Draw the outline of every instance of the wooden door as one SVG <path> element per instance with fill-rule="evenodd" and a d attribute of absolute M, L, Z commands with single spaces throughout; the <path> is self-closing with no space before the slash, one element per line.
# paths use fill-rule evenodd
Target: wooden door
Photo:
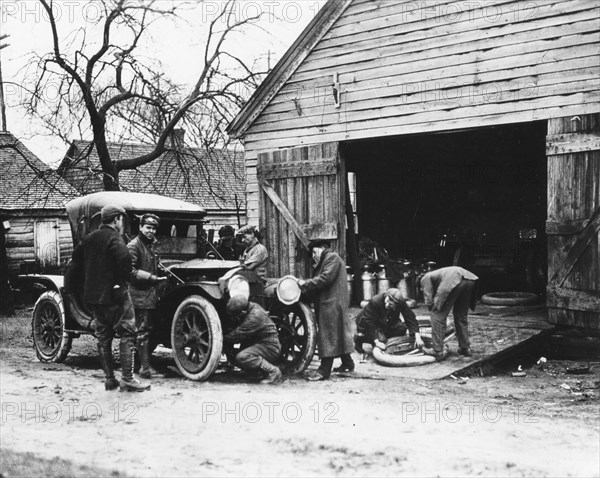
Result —
<path fill-rule="evenodd" d="M 323 143 L 323 144 L 280 150 L 258 154 L 258 167 L 257 172 L 260 189 L 260 228 L 264 235 L 263 242 L 269 251 L 269 265 L 268 274 L 272 277 L 281 277 L 287 274 L 303 277 L 310 277 L 310 258 L 306 248 L 310 239 L 321 238 L 330 239 L 334 250 L 345 259 L 345 222 L 344 218 L 345 182 L 343 162 L 339 156 L 339 143 Z"/>
<path fill-rule="evenodd" d="M 34 241 L 35 245 L 35 258 L 36 262 L 42 269 L 50 267 L 54 267 L 59 265 L 59 228 L 57 220 L 36 220 L 35 227 Z"/>
<path fill-rule="evenodd" d="M 600 114 L 593 114 L 549 120 L 547 142 L 548 172 L 548 215 L 546 229 L 548 236 L 548 274 L 547 302 L 550 323 L 582 327 L 589 329 L 600 329 L 600 145 Z"/>

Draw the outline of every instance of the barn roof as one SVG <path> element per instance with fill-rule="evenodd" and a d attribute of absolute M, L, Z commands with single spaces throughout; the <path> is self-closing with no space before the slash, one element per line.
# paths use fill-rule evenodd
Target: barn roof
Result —
<path fill-rule="evenodd" d="M 353 0 L 329 0 L 320 10 L 259 86 L 238 114 L 227 127 L 227 133 L 233 138 L 241 138 L 254 121 L 261 113 L 271 100 L 275 96 L 333 24 Z"/>
<path fill-rule="evenodd" d="M 79 195 L 77 191 L 57 175 L 56 172 L 38 158 L 20 141 L 9 132 L 0 132 L 0 210 L 46 209 L 63 209 L 66 203 Z"/>
<path fill-rule="evenodd" d="M 242 153 L 230 150 L 215 150 L 210 153 L 197 148 L 181 147 L 174 150 L 169 150 L 157 159 L 134 170 L 124 170 L 119 173 L 119 180 L 122 191 L 152 193 L 198 204 L 206 209 L 228 209 L 245 208 L 245 173 Z M 74 140 L 58 169 L 60 175 L 83 194 L 89 194 L 103 190 L 100 162 L 95 148 L 90 141 Z M 130 159 L 149 153 L 155 146 L 143 144 L 108 142 L 108 147 L 112 160 Z M 179 166 L 183 165 L 187 173 Z"/>

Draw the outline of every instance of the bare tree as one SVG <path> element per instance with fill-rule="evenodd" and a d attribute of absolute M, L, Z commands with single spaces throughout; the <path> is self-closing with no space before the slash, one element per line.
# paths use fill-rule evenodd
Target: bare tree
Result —
<path fill-rule="evenodd" d="M 101 164 L 104 188 L 108 190 L 119 190 L 119 171 L 137 168 L 158 158 L 172 147 L 171 138 L 175 128 L 187 123 L 197 134 L 197 140 L 208 152 L 212 148 L 226 146 L 225 125 L 232 119 L 262 76 L 255 67 L 226 49 L 226 40 L 233 34 L 254 25 L 263 13 L 241 18 L 235 0 L 223 1 L 219 10 L 198 31 L 205 30 L 203 57 L 189 61 L 201 61 L 200 72 L 193 86 L 187 91 L 158 70 L 159 66 L 140 52 L 141 41 L 158 20 L 181 18 L 182 9 L 197 7 L 199 2 L 170 2 L 163 0 L 132 2 L 124 0 L 107 0 L 102 3 L 103 12 L 95 25 L 89 25 L 64 37 L 59 30 L 53 0 L 39 0 L 47 16 L 53 39 L 52 53 L 36 57 L 31 96 L 26 105 L 29 113 L 41 118 L 50 131 L 66 140 L 75 128 L 83 136 L 90 131 Z M 106 142 L 117 136 L 153 144 L 153 150 L 139 157 L 117 160 L 112 159 Z M 55 101 L 47 101 L 44 94 L 52 86 Z M 101 39 L 95 40 L 91 37 L 97 32 Z"/>

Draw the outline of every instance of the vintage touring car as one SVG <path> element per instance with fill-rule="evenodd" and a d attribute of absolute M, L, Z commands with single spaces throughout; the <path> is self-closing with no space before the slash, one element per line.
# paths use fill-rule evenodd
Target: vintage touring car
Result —
<path fill-rule="evenodd" d="M 223 334 L 234 326 L 224 307 L 234 287 L 263 303 L 277 326 L 282 346 L 279 365 L 286 373 L 299 373 L 306 369 L 314 354 L 316 341 L 316 326 L 312 309 L 300 300 L 300 294 L 295 279 L 290 277 L 269 281 L 266 288 L 244 273 L 239 261 L 221 260 L 217 251 L 207 237 L 205 210 L 194 204 L 158 195 L 122 192 L 99 192 L 72 200 L 66 206 L 75 246 L 87 235 L 100 227 L 100 209 L 107 204 L 117 204 L 126 209 L 129 221 L 126 236 L 133 237 L 138 231 L 139 219 L 144 212 L 153 212 L 162 219 L 156 235 L 164 273 L 169 278 L 159 292 L 159 302 L 155 311 L 151 345 L 153 349 L 159 344 L 171 349 L 177 367 L 181 374 L 192 380 L 203 381 L 210 377 L 219 364 L 223 347 Z M 74 278 L 68 265 L 65 276 L 58 276 L 30 274 L 19 276 L 20 285 L 43 290 L 34 307 L 32 321 L 32 338 L 37 357 L 44 362 L 62 362 L 71 349 L 72 340 L 82 334 L 93 334 L 92 317 L 81 299 L 83 286 L 82 281 Z"/>

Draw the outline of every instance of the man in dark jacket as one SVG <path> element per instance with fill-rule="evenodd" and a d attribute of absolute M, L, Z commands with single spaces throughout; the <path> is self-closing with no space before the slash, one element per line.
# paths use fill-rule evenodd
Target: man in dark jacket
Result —
<path fill-rule="evenodd" d="M 133 364 L 135 348 L 135 316 L 128 289 L 128 283 L 131 272 L 131 259 L 122 235 L 124 231 L 124 222 L 127 216 L 125 210 L 119 206 L 107 205 L 102 208 L 101 213 L 102 224 L 99 229 L 88 235 L 74 251 L 73 260 L 76 264 L 82 264 L 84 271 L 84 301 L 91 311 L 98 344 L 97 343 L 101 364 L 106 376 L 105 390 L 113 390 L 120 385 L 120 389 L 126 391 L 143 391 L 150 388 L 149 384 L 138 381 L 133 374 Z M 115 335 L 120 336 L 120 356 L 122 371 L 122 377 L 120 383 L 115 380 L 112 352 L 112 341 Z"/>
<path fill-rule="evenodd" d="M 447 354 L 444 344 L 444 340 L 446 329 L 446 320 L 451 309 L 453 312 L 455 329 L 459 345 L 458 353 L 468 357 L 472 355 L 470 345 L 467 319 L 469 306 L 474 311 L 476 297 L 475 290 L 478 277 L 469 271 L 457 266 L 452 266 L 435 270 L 426 274 L 421 280 L 425 303 L 431 311 L 432 339 L 433 344 L 432 349 L 422 348 L 423 352 L 429 355 L 433 355 L 438 360 L 443 360 Z"/>
<path fill-rule="evenodd" d="M 266 378 L 260 382 L 273 384 L 281 382 L 283 378 L 281 370 L 272 363 L 279 358 L 281 347 L 276 327 L 265 310 L 259 305 L 250 301 L 245 297 L 237 294 L 229 299 L 226 308 L 228 313 L 238 324 L 235 329 L 224 335 L 224 341 L 232 345 L 237 343 L 241 343 L 241 348 L 235 357 L 236 364 L 245 371 L 261 371 L 266 374 Z"/>
<path fill-rule="evenodd" d="M 421 338 L 417 319 L 414 313 L 407 304 L 399 289 L 391 288 L 384 292 L 376 295 L 366 304 L 357 317 L 357 337 L 355 341 L 358 352 L 362 352 L 361 343 L 370 343 L 384 349 L 388 338 L 404 336 L 408 332 L 414 339 L 415 348 L 421 348 L 424 344 Z M 400 315 L 405 319 L 401 320 Z"/>
<path fill-rule="evenodd" d="M 158 286 L 160 282 L 166 281 L 166 277 L 158 277 L 158 266 L 159 258 L 156 249 L 156 240 L 155 235 L 159 225 L 159 219 L 155 214 L 146 213 L 140 218 L 139 234 L 127 244 L 132 262 L 132 283 L 130 289 L 131 298 L 135 309 L 135 314 L 137 334 L 137 350 L 141 366 L 139 373 L 140 377 L 148 379 L 160 376 L 151 366 L 150 361 L 149 339 L 152 327 L 152 315 L 158 300 Z"/>
<path fill-rule="evenodd" d="M 332 369 L 334 358 L 341 357 L 343 370 L 354 371 L 354 363 L 351 356 L 353 349 L 352 319 L 347 313 L 349 299 L 344 262 L 340 256 L 329 249 L 330 245 L 329 241 L 321 239 L 315 239 L 308 244 L 316 267 L 313 278 L 305 281 L 300 279 L 299 284 L 303 293 L 316 296 L 315 306 L 318 323 L 317 339 L 318 343 L 318 351 L 321 362 L 319 368 L 307 376 L 309 381 L 325 380 L 329 378 Z"/>

